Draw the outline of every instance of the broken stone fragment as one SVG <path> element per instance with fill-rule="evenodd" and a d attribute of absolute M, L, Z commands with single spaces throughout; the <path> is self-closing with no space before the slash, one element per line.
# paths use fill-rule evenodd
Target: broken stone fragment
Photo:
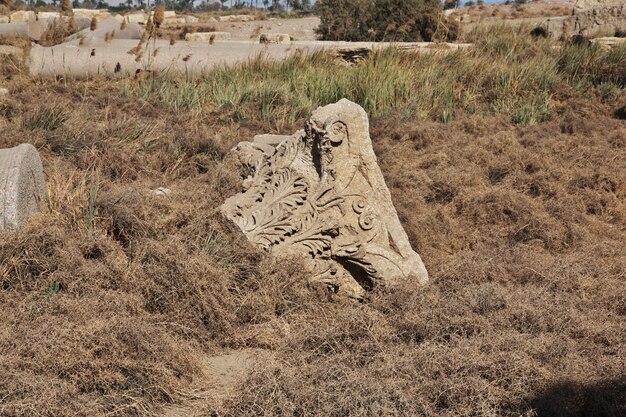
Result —
<path fill-rule="evenodd" d="M 342 98 L 340 102 L 316 109 L 304 129 L 285 139 L 276 148 L 270 145 L 270 141 L 241 142 L 232 152 L 251 174 L 244 182 L 242 192 L 227 199 L 221 207 L 221 212 L 241 230 L 253 244 L 277 257 L 294 255 L 301 256 L 310 272 L 312 281 L 324 283 L 334 290 L 358 298 L 377 285 L 392 285 L 406 278 L 422 283 L 428 282 L 428 275 L 420 256 L 412 249 L 407 236 L 399 220 L 373 150 L 369 132 L 369 122 L 366 112 L 355 103 Z"/>
<path fill-rule="evenodd" d="M 41 159 L 36 149 L 31 144 L 22 144 L 16 147 L 7 149 L 0 149 L 0 230 L 15 230 L 24 224 L 32 214 L 38 211 L 40 206 L 45 200 L 45 183 Z"/>

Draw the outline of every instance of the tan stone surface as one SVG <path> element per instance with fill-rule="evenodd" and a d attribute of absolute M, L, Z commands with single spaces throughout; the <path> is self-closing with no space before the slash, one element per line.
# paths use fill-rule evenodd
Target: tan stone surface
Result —
<path fill-rule="evenodd" d="M 93 32 L 89 27 L 81 31 L 78 36 L 75 36 L 71 38 L 82 37 L 83 39 L 83 45 L 91 45 L 100 41 L 102 41 L 108 36 L 112 36 L 116 39 L 140 39 L 144 31 L 143 27 L 136 23 L 127 23 L 122 30 L 122 24 L 114 16 L 109 16 L 98 23 L 96 28 Z"/>
<path fill-rule="evenodd" d="M 194 33 L 187 33 L 185 36 L 185 41 L 205 42 L 222 41 L 231 39 L 231 34 L 228 32 L 196 32 Z"/>
<path fill-rule="evenodd" d="M 75 17 L 84 17 L 90 19 L 94 17 L 98 20 L 106 18 L 110 16 L 110 12 L 106 9 L 81 9 L 77 8 L 72 10 Z"/>
<path fill-rule="evenodd" d="M 244 182 L 244 191 L 227 199 L 221 207 L 222 213 L 236 225 L 252 243 L 278 257 L 294 255 L 302 256 L 311 274 L 312 281 L 325 283 L 334 290 L 359 299 L 368 290 L 378 285 L 394 284 L 403 278 L 410 278 L 421 284 L 428 282 L 428 274 L 418 254 L 414 252 L 400 223 L 374 153 L 369 133 L 369 122 L 366 112 L 355 103 L 342 99 L 337 103 L 316 109 L 304 128 L 274 148 L 258 142 L 242 142 L 232 152 L 253 173 Z"/>
<path fill-rule="evenodd" d="M 286 44 L 291 42 L 291 37 L 289 34 L 275 33 L 264 33 L 260 35 L 260 43 L 265 43 L 263 44 L 269 43 Z"/>
<path fill-rule="evenodd" d="M 571 18 L 573 30 L 571 34 L 580 34 L 585 36 L 612 35 L 617 31 L 626 31 L 626 0 L 578 0 L 575 5 L 574 14 Z"/>
<path fill-rule="evenodd" d="M 601 38 L 596 38 L 591 40 L 592 43 L 595 43 L 601 45 L 602 47 L 610 49 L 611 48 L 617 47 L 625 43 L 626 43 L 626 38 L 608 37 L 599 37 Z"/>
<path fill-rule="evenodd" d="M 16 147 L 8 149 L 0 149 L 0 230 L 15 230 L 25 223 L 32 214 L 38 211 L 40 206 L 45 200 L 45 184 L 42 163 L 37 151 L 31 144 L 22 144 Z"/>
<path fill-rule="evenodd" d="M 23 52 L 22 48 L 17 47 L 9 45 L 0 45 L 0 56 L 5 55 L 13 55 L 20 56 L 24 53 Z"/>
<path fill-rule="evenodd" d="M 245 22 L 252 21 L 256 20 L 255 16 L 251 15 L 227 15 L 225 16 L 220 16 L 219 19 L 220 22 Z"/>
<path fill-rule="evenodd" d="M 32 20 L 35 20 L 36 16 L 34 11 L 17 11 L 10 14 L 10 22 L 13 23 L 19 23 L 28 22 Z"/>
<path fill-rule="evenodd" d="M 57 19 L 61 17 L 61 14 L 58 12 L 47 12 L 43 11 L 37 13 L 37 18 L 40 19 Z"/>
<path fill-rule="evenodd" d="M 147 15 L 142 12 L 133 12 L 135 13 L 131 13 L 124 16 L 127 22 L 130 23 L 145 23 L 147 19 Z"/>

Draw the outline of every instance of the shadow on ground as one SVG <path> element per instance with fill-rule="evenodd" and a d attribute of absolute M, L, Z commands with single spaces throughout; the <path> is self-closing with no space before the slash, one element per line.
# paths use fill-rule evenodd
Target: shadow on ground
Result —
<path fill-rule="evenodd" d="M 595 384 L 585 385 L 569 381 L 553 385 L 539 396 L 531 400 L 529 405 L 534 411 L 534 415 L 538 417 L 619 417 L 626 416 L 626 377 L 620 380 L 609 380 L 601 381 Z"/>

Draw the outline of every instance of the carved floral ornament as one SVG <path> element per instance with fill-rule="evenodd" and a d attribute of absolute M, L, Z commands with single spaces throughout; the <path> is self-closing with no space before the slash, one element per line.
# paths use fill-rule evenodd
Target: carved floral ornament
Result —
<path fill-rule="evenodd" d="M 221 207 L 222 213 L 239 227 L 251 242 L 275 256 L 303 255 L 312 275 L 311 280 L 323 282 L 336 291 L 358 298 L 376 285 L 392 284 L 400 278 L 412 278 L 423 284 L 428 281 L 427 272 L 418 254 L 414 252 L 399 221 L 374 153 L 369 134 L 369 124 L 366 112 L 355 103 L 342 98 L 340 102 L 316 109 L 304 129 L 285 139 L 277 147 L 257 142 L 241 142 L 232 151 L 252 174 L 243 181 L 243 192 L 227 199 Z"/>

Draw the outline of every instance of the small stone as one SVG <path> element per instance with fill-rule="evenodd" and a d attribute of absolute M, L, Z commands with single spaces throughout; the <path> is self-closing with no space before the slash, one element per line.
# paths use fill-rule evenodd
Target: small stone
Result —
<path fill-rule="evenodd" d="M 157 196 L 160 196 L 165 197 L 170 195 L 171 194 L 171 190 L 167 188 L 161 187 L 158 188 L 150 191 Z"/>
<path fill-rule="evenodd" d="M 6 88 L 4 88 L 0 87 L 0 97 L 9 95 L 9 90 Z"/>

